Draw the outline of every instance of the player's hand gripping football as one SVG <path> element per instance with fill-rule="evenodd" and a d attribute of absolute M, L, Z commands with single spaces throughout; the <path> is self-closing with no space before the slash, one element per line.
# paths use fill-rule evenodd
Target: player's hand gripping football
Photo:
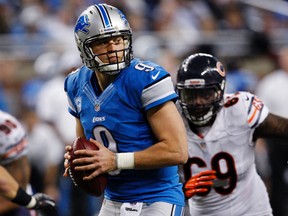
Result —
<path fill-rule="evenodd" d="M 83 180 L 91 180 L 97 176 L 101 174 L 116 170 L 116 158 L 115 154 L 103 145 L 95 140 L 94 139 L 86 140 L 84 146 L 82 144 L 78 146 L 80 138 L 75 140 L 77 141 L 72 144 L 74 145 L 67 145 L 65 148 L 66 151 L 64 155 L 64 166 L 65 170 L 63 176 L 69 176 L 69 167 L 73 160 L 73 165 L 76 171 L 80 171 L 84 172 L 86 171 L 92 173 L 83 177 Z M 76 159 L 75 154 L 77 157 Z"/>
<path fill-rule="evenodd" d="M 214 184 L 213 181 L 214 180 L 216 179 L 216 171 L 212 170 L 205 170 L 193 176 L 186 182 L 184 186 L 184 190 L 185 198 L 188 199 L 195 195 L 202 195 L 206 193 L 213 185 Z"/>
<path fill-rule="evenodd" d="M 48 196 L 42 193 L 37 193 L 32 196 L 36 199 L 36 205 L 32 208 L 36 210 L 39 216 L 56 216 L 58 215 L 57 212 L 56 204 L 54 200 Z"/>

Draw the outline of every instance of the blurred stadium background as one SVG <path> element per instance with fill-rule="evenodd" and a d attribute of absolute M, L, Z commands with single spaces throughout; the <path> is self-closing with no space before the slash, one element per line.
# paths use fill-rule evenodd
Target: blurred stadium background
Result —
<path fill-rule="evenodd" d="M 165 65 L 170 72 L 174 74 L 179 62 L 186 54 L 200 50 L 213 53 L 228 63 L 239 63 L 241 67 L 251 71 L 260 78 L 271 71 L 276 67 L 275 56 L 279 48 L 288 45 L 287 27 L 288 23 L 288 1 L 276 0 L 208 0 L 204 1 L 196 0 L 136 0 L 130 1 L 126 0 L 120 1 L 107 0 L 103 2 L 117 6 L 123 10 L 127 16 L 134 33 L 133 40 L 135 56 L 152 60 Z M 17 116 L 21 110 L 18 103 L 21 99 L 20 90 L 22 86 L 26 81 L 39 75 L 41 68 L 32 67 L 37 57 L 47 52 L 63 53 L 68 49 L 77 51 L 74 43 L 73 26 L 80 12 L 89 5 L 101 1 L 83 0 L 0 0 L 0 62 L 1 74 L 0 82 L 3 94 L 7 96 L 7 104 L 9 111 Z M 54 72 L 50 71 L 51 75 L 57 73 L 56 68 Z"/>
<path fill-rule="evenodd" d="M 187 54 L 195 52 L 207 52 L 219 57 L 227 68 L 227 92 L 242 90 L 255 92 L 258 82 L 265 76 L 279 68 L 277 55 L 280 49 L 288 45 L 288 1 L 282 0 L 120 0 L 28 0 L 0 0 L 0 109 L 7 111 L 21 119 L 29 112 L 35 111 L 38 93 L 45 82 L 57 76 L 76 62 L 74 57 L 62 59 L 63 55 L 69 52 L 79 56 L 74 40 L 73 26 L 81 12 L 88 6 L 95 3 L 106 3 L 116 6 L 126 14 L 133 31 L 133 44 L 135 56 L 161 64 L 170 72 L 174 80 L 180 62 Z M 261 175 L 269 180 L 269 165 L 258 168 Z M 265 151 L 259 150 L 259 161 L 267 162 Z"/>

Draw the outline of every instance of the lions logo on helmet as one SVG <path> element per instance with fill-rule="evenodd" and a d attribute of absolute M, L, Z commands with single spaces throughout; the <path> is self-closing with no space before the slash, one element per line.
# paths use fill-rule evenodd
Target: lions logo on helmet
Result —
<path fill-rule="evenodd" d="M 79 18 L 75 27 L 75 32 L 81 31 L 86 34 L 90 33 L 89 32 L 89 30 L 87 29 L 90 25 L 89 20 L 87 15 L 86 15 L 79 17 Z"/>

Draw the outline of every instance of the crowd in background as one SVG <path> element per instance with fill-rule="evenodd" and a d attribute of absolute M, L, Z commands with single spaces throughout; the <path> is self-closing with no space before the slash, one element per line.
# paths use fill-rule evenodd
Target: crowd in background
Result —
<path fill-rule="evenodd" d="M 239 91 L 248 91 L 259 94 L 267 104 L 271 111 L 288 118 L 288 107 L 284 107 L 288 97 L 288 91 L 278 90 L 288 86 L 288 70 L 278 58 L 288 44 L 288 15 L 277 11 L 272 7 L 268 10 L 271 0 L 256 1 L 226 0 L 109 0 L 102 1 L 94 0 L 0 0 L 0 109 L 9 112 L 23 121 L 30 139 L 30 157 L 33 170 L 31 179 L 34 190 L 43 191 L 51 195 L 59 202 L 61 216 L 86 215 L 94 215 L 99 209 L 95 203 L 100 202 L 101 198 L 93 198 L 75 190 L 69 179 L 62 179 L 64 145 L 72 143 L 74 134 L 74 123 L 68 113 L 66 96 L 63 89 L 63 83 L 65 75 L 82 64 L 74 40 L 73 27 L 79 14 L 89 5 L 103 2 L 116 6 L 126 14 L 133 31 L 133 46 L 135 56 L 156 62 L 165 67 L 171 74 L 176 83 L 175 76 L 180 62 L 187 53 L 200 52 L 210 53 L 221 58 L 226 67 L 227 73 L 227 93 Z M 274 175 L 273 164 L 269 159 L 274 152 L 270 151 L 269 144 L 262 139 L 257 150 L 258 154 L 259 173 L 265 180 L 269 189 L 269 193 L 273 196 L 272 205 L 275 215 L 281 216 L 280 210 L 288 207 L 282 204 L 288 202 L 287 191 L 285 196 L 284 190 L 288 188 L 288 147 L 283 146 L 281 150 L 285 164 L 280 164 L 283 168 Z M 268 92 L 259 87 L 262 81 L 271 82 L 268 75 L 272 74 L 281 71 L 281 82 L 272 83 Z M 279 0 L 273 3 L 283 8 L 288 7 L 288 2 Z M 285 188 L 278 192 L 279 188 L 274 189 L 273 185 L 274 181 Z M 82 203 L 81 207 L 76 208 L 74 203 Z M 283 111 L 278 112 L 279 106 L 283 106 Z M 273 97 L 273 93 L 277 93 L 280 97 Z M 269 98 L 269 92 L 274 100 Z M 281 193 L 282 198 L 277 197 Z M 284 180 L 279 183 L 279 179 Z M 287 208 L 284 212 L 288 213 Z"/>

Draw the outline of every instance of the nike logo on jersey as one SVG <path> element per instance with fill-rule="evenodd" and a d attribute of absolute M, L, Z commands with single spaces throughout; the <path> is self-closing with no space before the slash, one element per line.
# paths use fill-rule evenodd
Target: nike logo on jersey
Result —
<path fill-rule="evenodd" d="M 160 73 L 160 71 L 158 71 L 158 73 L 154 75 L 152 75 L 152 79 L 155 80 L 158 76 Z"/>

